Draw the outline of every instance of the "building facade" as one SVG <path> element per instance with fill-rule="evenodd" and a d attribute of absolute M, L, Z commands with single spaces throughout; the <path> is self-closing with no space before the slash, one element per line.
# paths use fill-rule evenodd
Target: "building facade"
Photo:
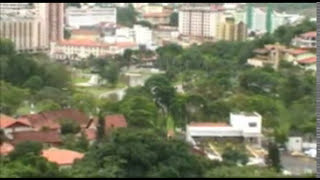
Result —
<path fill-rule="evenodd" d="M 26 18 L 19 17 L 15 18 L 1 18 L 0 21 L 0 37 L 2 38 L 11 40 L 14 44 L 17 51 L 30 52 L 34 52 L 48 50 L 48 47 L 49 49 L 46 33 L 46 31 L 41 27 L 46 26 L 42 24 L 45 23 L 40 20 L 41 19 L 31 18 Z"/>
<path fill-rule="evenodd" d="M 223 14 L 223 8 L 218 6 L 216 6 L 190 7 L 186 6 L 179 9 L 179 32 L 181 35 L 188 36 L 203 37 L 212 38 L 216 38 L 218 35 L 218 31 L 221 20 L 222 22 Z"/>
<path fill-rule="evenodd" d="M 78 8 L 70 7 L 66 9 L 66 17 L 67 25 L 68 25 L 74 28 L 80 28 L 80 26 L 92 26 L 102 23 L 100 22 L 104 22 L 116 24 L 116 8 L 101 8 L 97 7 L 89 8 L 83 9 L 85 8 Z"/>
<path fill-rule="evenodd" d="M 52 42 L 56 42 L 64 39 L 64 3 L 48 3 L 48 9 L 47 13 L 48 19 L 48 29 L 49 41 Z M 37 3 L 40 4 L 42 3 Z"/>
<path fill-rule="evenodd" d="M 317 43 L 316 42 L 316 35 L 317 37 L 316 31 L 312 31 L 314 32 L 309 32 L 299 35 L 301 36 L 295 37 L 292 41 L 292 45 L 295 46 L 302 48 L 316 48 Z"/>

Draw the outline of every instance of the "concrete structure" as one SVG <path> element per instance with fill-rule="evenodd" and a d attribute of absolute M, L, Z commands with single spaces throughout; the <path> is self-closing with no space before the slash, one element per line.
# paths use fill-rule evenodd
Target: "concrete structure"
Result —
<path fill-rule="evenodd" d="M 316 31 L 312 31 L 314 32 L 309 32 L 302 34 L 297 37 L 295 37 L 292 41 L 292 45 L 295 46 L 302 48 L 313 48 L 315 49 L 317 44 L 316 41 L 316 35 L 317 37 Z"/>
<path fill-rule="evenodd" d="M 134 31 L 134 37 L 135 41 L 138 45 L 151 46 L 152 42 L 152 30 L 150 28 L 139 25 L 134 25 L 133 29 Z"/>
<path fill-rule="evenodd" d="M 73 28 L 80 28 L 80 26 L 93 26 L 102 22 L 104 22 L 116 24 L 116 8 L 101 8 L 97 7 L 89 8 L 78 8 L 70 7 L 66 9 L 66 17 L 67 25 L 71 26 Z"/>
<path fill-rule="evenodd" d="M 302 144 L 303 142 L 302 137 L 290 137 L 289 136 L 288 141 L 286 144 L 287 150 L 291 152 L 295 151 L 296 152 L 302 152 Z"/>
<path fill-rule="evenodd" d="M 262 123 L 262 116 L 257 113 L 246 113 L 242 112 L 240 113 L 230 113 L 230 119 L 229 124 L 225 123 L 190 123 L 186 128 L 186 138 L 188 142 L 194 142 L 194 138 L 209 137 L 217 139 L 226 138 L 234 138 L 247 141 L 247 142 L 261 146 L 261 141 L 262 133 L 261 135 Z"/>
<path fill-rule="evenodd" d="M 71 31 L 71 39 L 76 40 L 87 40 L 96 41 L 100 39 L 101 35 L 101 33 L 99 31 L 95 30 L 78 29 L 77 29 L 75 29 Z"/>
<path fill-rule="evenodd" d="M 234 41 L 242 41 L 246 40 L 247 36 L 247 28 L 245 24 L 242 21 L 238 23 L 237 24 L 235 19 L 236 18 L 228 16 L 230 17 L 226 17 L 224 22 L 221 23 L 219 27 L 217 39 L 219 40 Z"/>
<path fill-rule="evenodd" d="M 11 40 L 14 44 L 17 51 L 32 52 L 47 50 L 49 47 L 46 34 L 46 30 L 45 32 L 42 27 L 44 26 L 42 21 L 40 19 L 36 19 L 32 17 L 27 18 L 17 17 L 18 18 L 1 17 L 0 20 L 0 37 L 2 38 Z"/>
<path fill-rule="evenodd" d="M 48 3 L 48 27 L 49 41 L 51 42 L 55 42 L 63 40 L 64 34 L 64 3 Z M 41 4 L 43 3 L 39 3 L 37 4 Z"/>
<path fill-rule="evenodd" d="M 98 57 L 107 55 L 109 51 L 109 45 L 104 43 L 99 43 L 95 41 L 87 40 L 69 40 L 67 41 L 61 41 L 57 43 L 52 43 L 51 46 L 51 50 L 50 54 L 53 58 L 63 60 L 67 59 L 74 60 L 80 60 L 86 58 L 87 58 L 91 55 Z"/>
<path fill-rule="evenodd" d="M 253 66 L 256 67 L 263 67 L 267 65 L 269 65 L 273 67 L 275 69 L 277 69 L 279 65 L 279 61 L 283 58 L 286 47 L 279 44 L 274 44 L 276 45 L 264 45 L 266 46 L 262 49 L 258 49 L 254 50 L 255 56 L 256 57 L 250 58 L 247 61 L 248 64 Z"/>
<path fill-rule="evenodd" d="M 27 120 L 17 120 L 11 117 L 7 116 L 3 114 L 0 114 L 0 129 L 2 129 L 3 130 L 6 137 L 10 139 L 12 139 L 12 133 L 17 132 L 32 131 L 33 129 L 31 126 L 30 122 Z"/>
<path fill-rule="evenodd" d="M 218 31 L 221 20 L 222 22 L 224 8 L 220 6 L 201 6 L 197 7 L 189 6 L 191 7 L 185 6 L 179 9 L 179 31 L 181 35 L 199 37 L 203 37 L 212 39 L 218 36 Z"/>

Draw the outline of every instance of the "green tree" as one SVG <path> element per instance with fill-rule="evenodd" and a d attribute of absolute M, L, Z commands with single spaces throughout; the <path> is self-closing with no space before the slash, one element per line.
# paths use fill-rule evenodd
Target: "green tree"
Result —
<path fill-rule="evenodd" d="M 172 26 L 178 26 L 178 13 L 177 12 L 173 12 L 170 16 L 170 23 L 168 23 Z"/>
<path fill-rule="evenodd" d="M 44 83 L 43 82 L 42 78 L 38 76 L 34 76 L 30 77 L 24 84 L 24 87 L 29 88 L 33 90 L 38 90 L 42 88 Z"/>
<path fill-rule="evenodd" d="M 61 106 L 52 100 L 50 99 L 45 99 L 47 100 L 43 100 L 37 103 L 36 106 L 38 111 L 40 112 L 49 111 L 60 110 L 61 108 Z"/>
<path fill-rule="evenodd" d="M 30 154 L 35 155 L 40 155 L 41 151 L 43 147 L 41 143 L 37 142 L 29 141 L 23 141 L 25 142 L 18 143 L 15 147 L 14 151 L 12 151 L 9 155 L 9 156 L 11 160 L 15 160 L 21 158 L 26 155 Z"/>
<path fill-rule="evenodd" d="M 266 162 L 269 166 L 273 167 L 277 172 L 280 172 L 282 168 L 280 158 L 280 154 L 277 144 L 273 143 L 269 143 L 268 150 L 268 156 Z"/>
<path fill-rule="evenodd" d="M 102 114 L 99 115 L 97 130 L 97 140 L 102 140 L 104 138 L 105 134 L 105 120 Z"/>
<path fill-rule="evenodd" d="M 71 35 L 71 34 L 70 30 L 64 29 L 64 39 L 70 39 Z"/>
<path fill-rule="evenodd" d="M 138 14 L 135 10 L 132 4 L 131 4 L 127 7 L 121 8 L 117 8 L 117 22 L 122 25 L 130 27 L 132 27 L 134 23 L 135 24 L 137 20 L 136 19 L 137 14 Z"/>
<path fill-rule="evenodd" d="M 80 130 L 80 125 L 76 122 L 74 120 L 68 119 L 60 119 L 59 122 L 60 120 L 61 130 L 61 134 L 75 134 L 79 132 Z"/>
<path fill-rule="evenodd" d="M 222 157 L 224 162 L 229 165 L 236 165 L 240 163 L 240 164 L 245 165 L 247 164 L 249 160 L 247 154 L 243 153 L 244 152 L 239 152 L 238 150 L 230 148 L 228 148 L 223 152 Z"/>

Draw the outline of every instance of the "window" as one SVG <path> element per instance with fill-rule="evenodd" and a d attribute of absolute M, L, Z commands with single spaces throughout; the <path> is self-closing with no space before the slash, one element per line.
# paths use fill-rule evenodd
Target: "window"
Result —
<path fill-rule="evenodd" d="M 258 125 L 254 122 L 250 122 L 252 123 L 249 123 L 249 127 L 256 127 Z"/>

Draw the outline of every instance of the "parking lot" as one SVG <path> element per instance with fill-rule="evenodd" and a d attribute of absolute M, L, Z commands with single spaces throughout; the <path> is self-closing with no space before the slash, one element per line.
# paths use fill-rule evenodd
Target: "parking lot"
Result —
<path fill-rule="evenodd" d="M 283 166 L 284 169 L 289 171 L 294 175 L 298 175 L 303 174 L 307 172 L 311 172 L 315 173 L 316 171 L 316 159 L 314 159 L 307 157 L 296 157 L 286 153 L 282 153 L 281 156 L 281 162 Z"/>

